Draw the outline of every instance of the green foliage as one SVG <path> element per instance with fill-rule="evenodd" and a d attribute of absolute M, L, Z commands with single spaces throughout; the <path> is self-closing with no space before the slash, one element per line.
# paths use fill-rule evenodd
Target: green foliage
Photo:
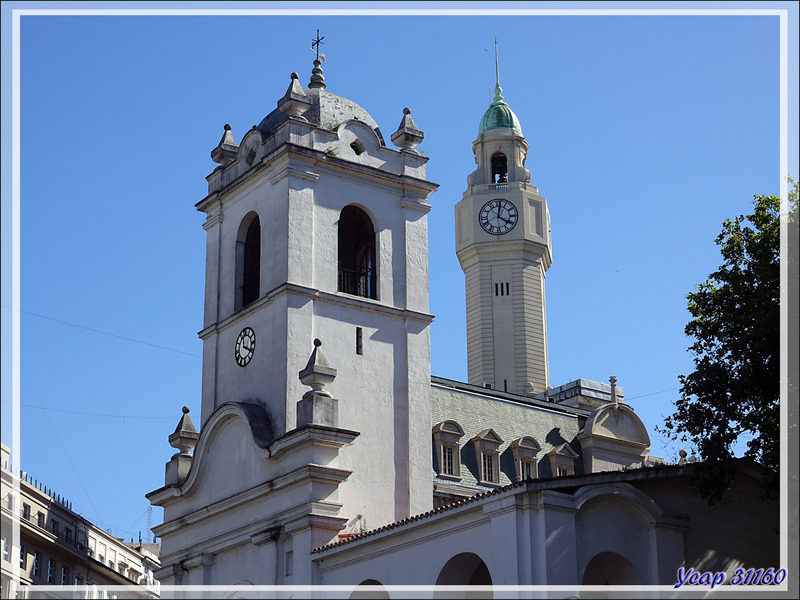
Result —
<path fill-rule="evenodd" d="M 780 260 L 780 198 L 756 195 L 753 213 L 724 221 L 722 233 L 716 238 L 724 263 L 688 296 L 688 309 L 692 317 L 684 332 L 696 341 L 688 348 L 694 356 L 695 369 L 693 373 L 680 376 L 681 390 L 673 415 L 667 417 L 663 431 L 673 438 L 696 443 L 702 462 L 696 469 L 696 485 L 699 493 L 712 504 L 722 501 L 733 477 L 733 467 L 728 460 L 734 457 L 732 447 L 740 437 L 749 438 L 744 455 L 770 469 L 765 481 L 766 491 L 771 494 L 777 491 L 777 472 L 779 465 Z M 790 210 L 796 223 L 798 185 L 793 182 Z"/>

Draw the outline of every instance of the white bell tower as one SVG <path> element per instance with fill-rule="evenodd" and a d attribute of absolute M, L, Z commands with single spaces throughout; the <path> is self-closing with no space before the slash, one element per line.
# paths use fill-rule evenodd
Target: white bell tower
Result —
<path fill-rule="evenodd" d="M 456 250 L 466 281 L 468 364 L 468 378 L 470 383 L 519 394 L 542 393 L 549 385 L 545 295 L 545 273 L 552 263 L 549 211 L 546 200 L 530 182 L 530 171 L 525 168 L 528 146 L 517 118 L 503 98 L 498 76 L 494 100 L 482 118 L 477 139 L 472 143 L 477 168 L 468 178 L 468 188 L 455 208 Z"/>
<path fill-rule="evenodd" d="M 347 519 L 361 512 L 373 527 L 428 510 L 431 503 L 430 456 L 430 326 L 427 259 L 427 198 L 438 186 L 426 179 L 427 158 L 414 149 L 424 137 L 405 108 L 397 130 L 385 139 L 374 119 L 356 102 L 328 92 L 319 57 L 306 90 L 293 72 L 287 89 L 272 111 L 237 142 L 228 124 L 210 158 L 219 164 L 208 177 L 208 195 L 195 206 L 206 215 L 206 276 L 204 325 L 199 335 L 203 341 L 202 403 L 200 413 L 201 436 L 218 411 L 231 402 L 257 405 L 266 410 L 274 436 L 285 435 L 308 424 L 297 405 L 308 389 L 298 376 L 318 338 L 338 375 L 327 390 L 338 399 L 338 415 L 326 423 L 315 412 L 311 423 L 361 432 L 357 442 L 340 453 L 341 467 L 358 471 L 358 483 L 343 484 L 337 493 Z"/>

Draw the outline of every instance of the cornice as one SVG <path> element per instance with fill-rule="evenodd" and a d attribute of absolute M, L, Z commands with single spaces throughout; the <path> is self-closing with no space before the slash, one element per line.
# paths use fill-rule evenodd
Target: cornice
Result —
<path fill-rule="evenodd" d="M 204 340 L 216 333 L 220 333 L 242 321 L 254 312 L 285 294 L 293 294 L 332 304 L 355 307 L 361 310 L 365 310 L 396 318 L 409 319 L 424 323 L 430 323 L 434 320 L 434 316 L 427 313 L 393 307 L 371 299 L 348 295 L 340 292 L 332 293 L 291 283 L 284 283 L 269 291 L 261 298 L 239 311 L 217 323 L 210 325 L 198 332 L 198 337 Z"/>

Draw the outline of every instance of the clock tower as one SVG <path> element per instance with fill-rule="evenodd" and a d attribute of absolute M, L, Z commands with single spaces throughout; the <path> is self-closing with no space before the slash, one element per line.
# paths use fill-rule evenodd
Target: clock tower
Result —
<path fill-rule="evenodd" d="M 468 364 L 468 378 L 470 383 L 519 394 L 542 393 L 549 385 L 545 300 L 545 273 L 552 261 L 549 212 L 546 200 L 531 183 L 529 170 L 525 168 L 528 147 L 518 119 L 504 99 L 498 78 L 493 101 L 482 118 L 473 148 L 477 168 L 468 178 L 468 188 L 455 208 L 456 250 L 466 281 Z"/>

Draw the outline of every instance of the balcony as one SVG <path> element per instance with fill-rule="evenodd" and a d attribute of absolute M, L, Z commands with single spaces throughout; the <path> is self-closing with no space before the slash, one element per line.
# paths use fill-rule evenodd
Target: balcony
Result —
<path fill-rule="evenodd" d="M 377 299 L 376 292 L 376 277 L 375 270 L 368 267 L 363 267 L 339 264 L 338 273 L 338 291 L 349 294 L 373 299 Z"/>

